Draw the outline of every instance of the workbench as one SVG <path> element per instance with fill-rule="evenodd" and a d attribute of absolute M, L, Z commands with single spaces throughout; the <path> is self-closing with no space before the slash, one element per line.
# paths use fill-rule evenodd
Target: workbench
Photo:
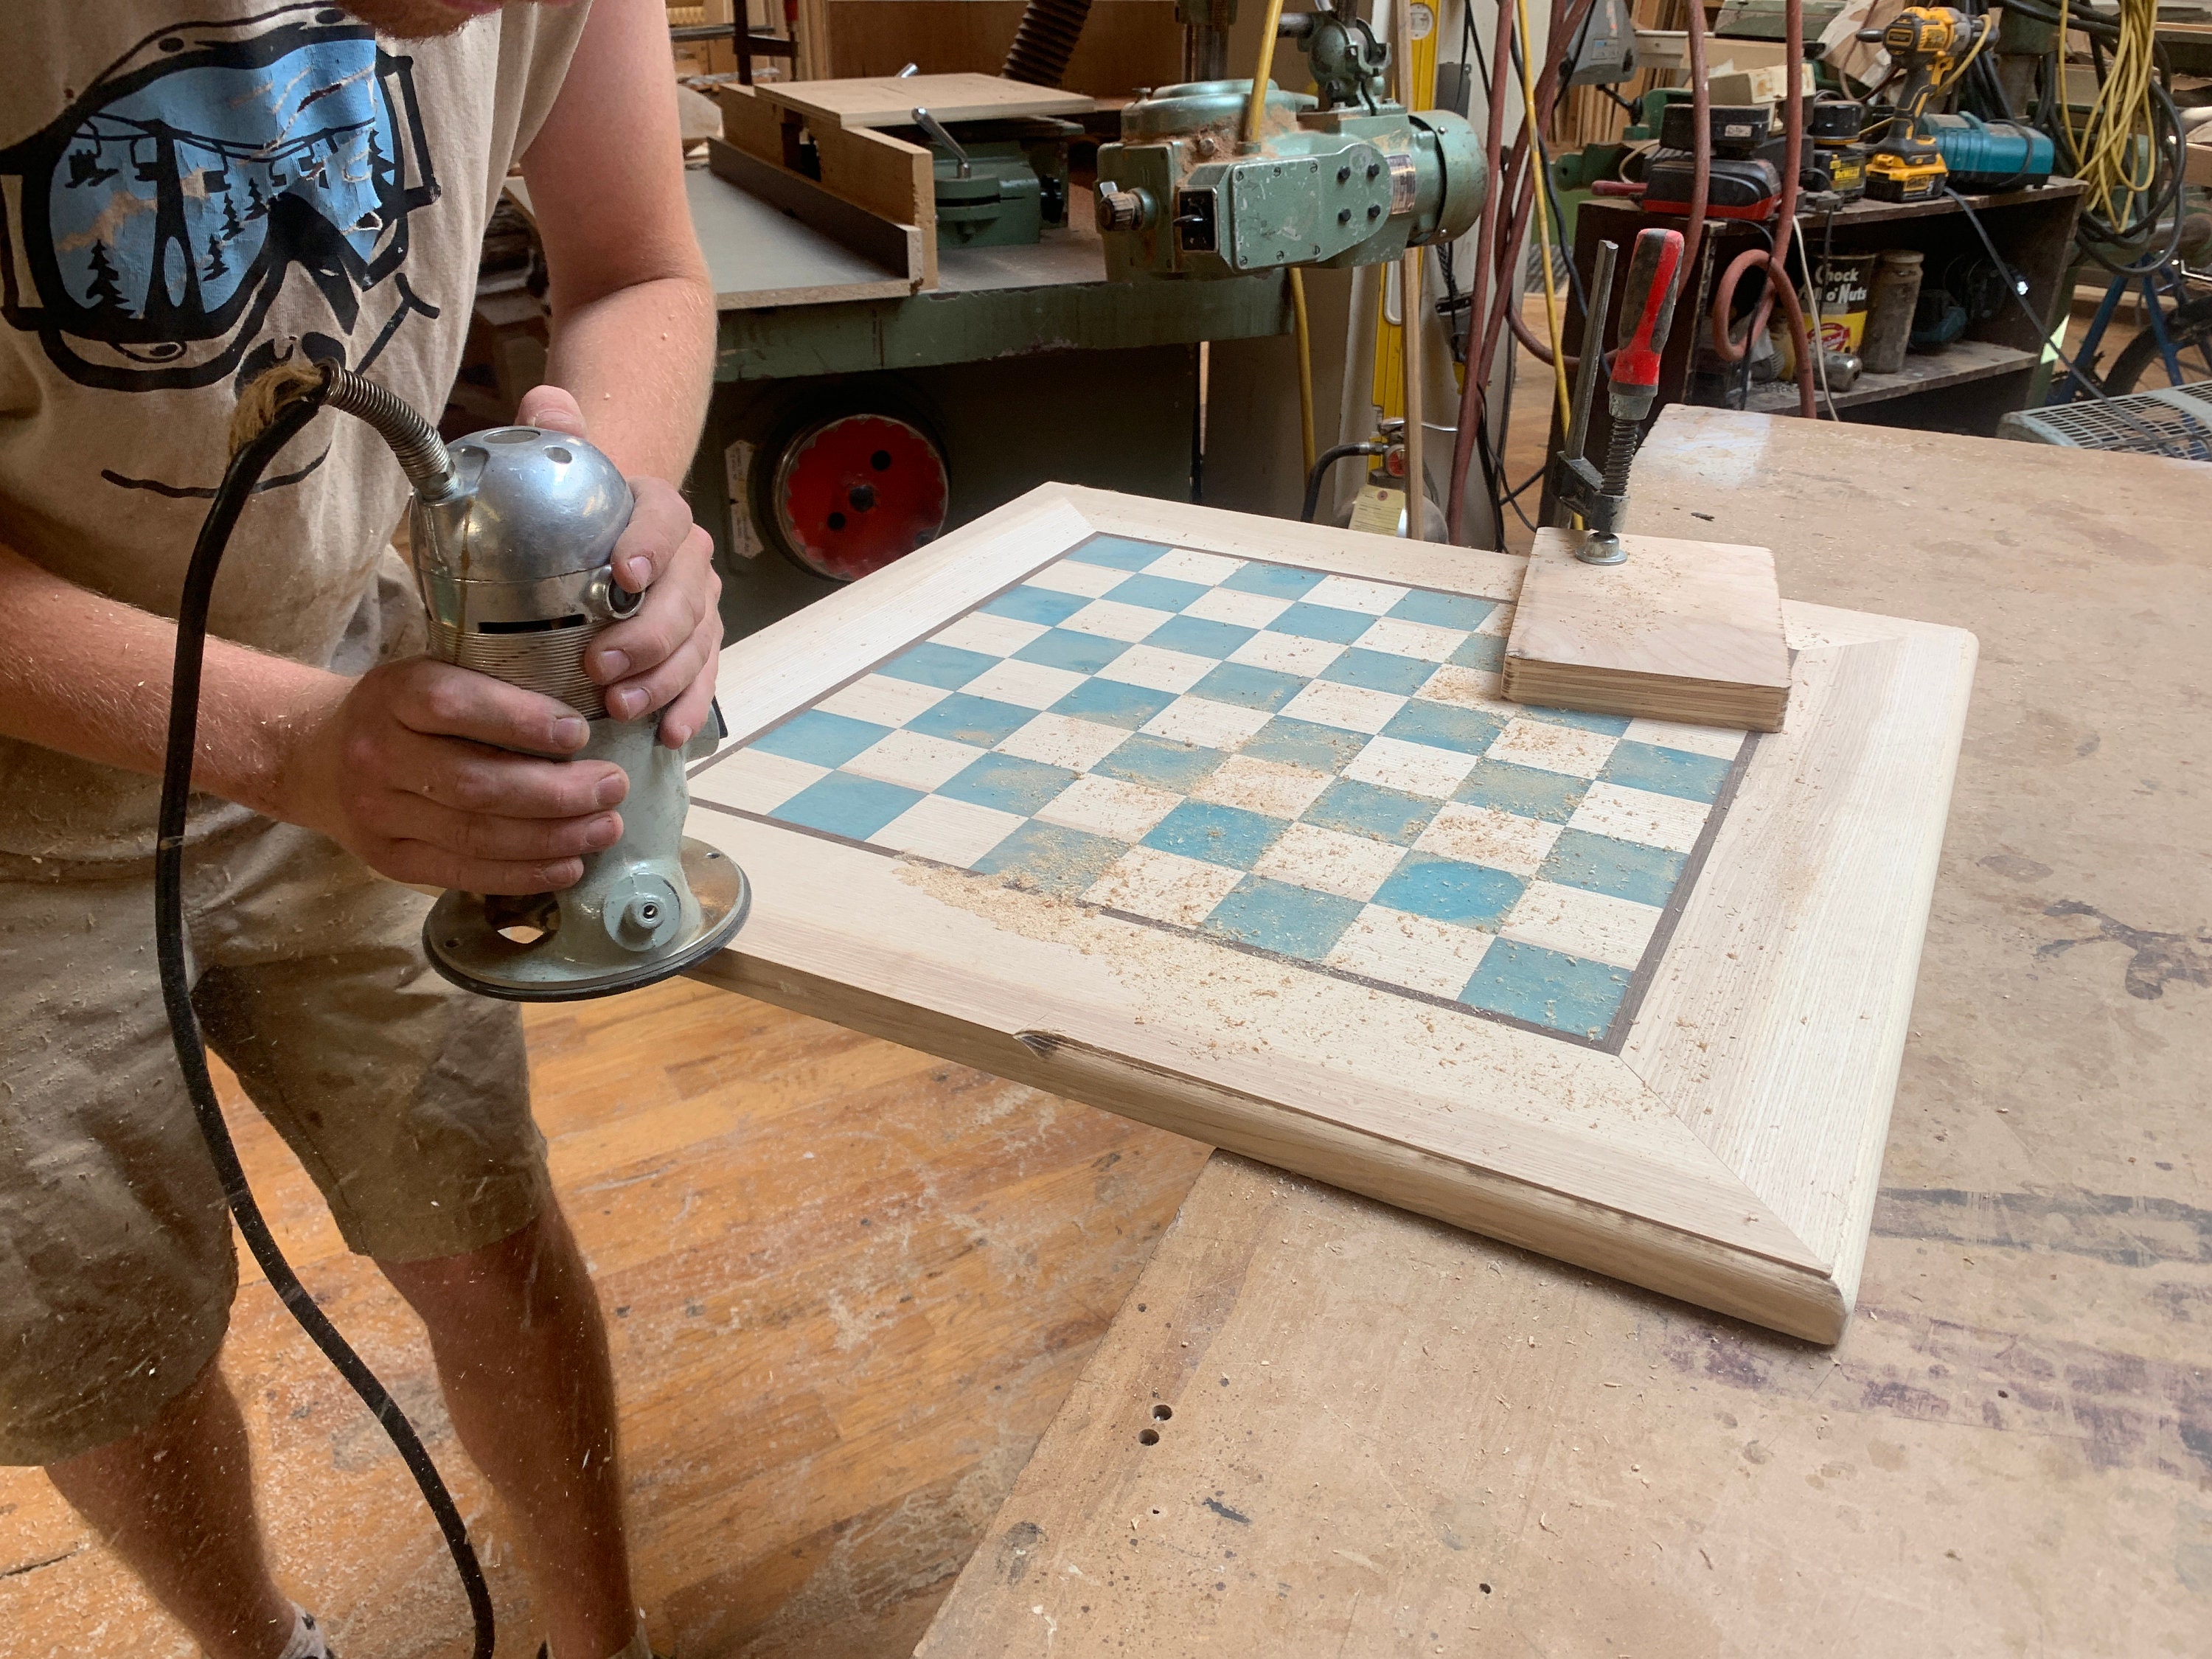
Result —
<path fill-rule="evenodd" d="M 1196 483 L 1200 343 L 1284 335 L 1291 326 L 1286 281 L 1279 270 L 1218 283 L 1109 283 L 1097 237 L 1079 203 L 1074 225 L 1047 230 L 1037 246 L 944 249 L 938 289 L 915 294 L 890 268 L 704 169 L 693 168 L 685 183 L 720 313 L 714 393 L 690 489 L 697 519 L 716 537 L 727 637 L 740 638 L 836 588 L 764 543 L 749 513 L 755 470 L 784 438 L 823 415 L 860 410 L 891 413 L 927 430 L 942 447 L 950 481 L 947 529 L 963 524 L 1048 479 L 1188 500 Z"/>
<path fill-rule="evenodd" d="M 1881 1654 L 2135 1656 L 2202 1652 L 2212 1612 L 2212 1137 L 2203 1075 L 2212 1041 L 2212 820 L 2205 793 L 2212 470 L 2193 464 L 1675 406 L 1661 416 L 1636 466 L 1632 529 L 1774 546 L 1786 597 L 1969 628 L 1982 651 L 1857 1315 L 1833 1348 L 1784 1338 L 1243 1160 L 1217 1153 L 917 1651 L 929 1659 L 1011 1654 Z"/>

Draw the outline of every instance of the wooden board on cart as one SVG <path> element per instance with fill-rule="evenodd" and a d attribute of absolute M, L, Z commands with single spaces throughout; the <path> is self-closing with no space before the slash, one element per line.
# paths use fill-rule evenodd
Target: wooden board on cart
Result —
<path fill-rule="evenodd" d="M 1786 607 L 1796 678 L 1788 726 L 1771 736 L 1507 704 L 1498 679 L 1522 561 L 1050 484 L 726 652 L 721 684 L 733 741 L 696 769 L 691 830 L 739 860 L 756 886 L 752 919 L 702 977 L 1107 1108 L 1694 1302 L 1823 1341 L 1841 1333 L 1856 1287 L 1975 652 L 1962 631 L 1802 605 Z"/>
<path fill-rule="evenodd" d="M 900 77 L 894 76 L 757 83 L 756 89 L 765 100 L 801 114 L 823 118 L 850 130 L 912 125 L 912 110 L 925 106 L 941 122 L 1082 114 L 1095 109 L 1097 100 L 1085 94 L 1028 84 L 985 74 L 963 72 Z"/>

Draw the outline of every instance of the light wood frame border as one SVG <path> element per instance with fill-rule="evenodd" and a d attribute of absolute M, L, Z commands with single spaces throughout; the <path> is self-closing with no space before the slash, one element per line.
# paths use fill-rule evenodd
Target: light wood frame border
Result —
<path fill-rule="evenodd" d="M 738 859 L 755 883 L 754 911 L 733 946 L 693 971 L 696 977 L 1181 1133 L 1680 1298 L 1823 1343 L 1841 1336 L 1856 1289 L 1976 653 L 1973 636 L 1956 629 L 1793 603 L 1784 606 L 1797 676 L 1785 729 L 1759 739 L 1620 1049 L 1613 1054 L 1122 920 L 737 815 L 719 797 L 714 756 L 695 769 L 690 830 Z M 724 652 L 720 700 L 738 744 L 1097 532 L 1511 601 L 1522 559 L 1049 484 Z"/>

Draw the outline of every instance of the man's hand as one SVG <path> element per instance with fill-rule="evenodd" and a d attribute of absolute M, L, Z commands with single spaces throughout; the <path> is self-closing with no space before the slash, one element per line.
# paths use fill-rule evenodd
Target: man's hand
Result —
<path fill-rule="evenodd" d="M 604 688 L 608 711 L 619 720 L 635 720 L 660 709 L 659 741 L 672 748 L 682 748 L 707 720 L 723 632 L 718 606 L 721 581 L 712 565 L 712 538 L 694 522 L 689 506 L 675 487 L 659 478 L 632 477 L 635 511 L 612 557 L 616 581 L 625 590 L 646 596 L 635 614 L 599 633 L 585 656 L 586 673 Z M 560 386 L 541 386 L 524 396 L 517 421 L 589 440 L 574 398 Z"/>
<path fill-rule="evenodd" d="M 529 894 L 561 890 L 581 878 L 583 854 L 603 850 L 621 837 L 622 820 L 614 811 L 629 787 L 623 769 L 609 762 L 567 759 L 588 740 L 587 721 L 557 701 L 475 672 L 422 658 L 375 668 L 356 682 L 327 675 L 322 704 L 301 714 L 289 763 L 283 768 L 276 815 L 329 836 L 381 873 L 398 881 L 493 894 Z"/>

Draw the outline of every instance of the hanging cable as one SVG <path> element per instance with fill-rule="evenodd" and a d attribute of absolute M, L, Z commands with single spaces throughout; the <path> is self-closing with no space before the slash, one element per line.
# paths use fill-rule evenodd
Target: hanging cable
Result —
<path fill-rule="evenodd" d="M 228 1204 L 252 1256 L 288 1310 L 365 1404 L 398 1452 L 437 1522 L 467 1595 L 474 1626 L 474 1659 L 491 1659 L 495 1635 L 493 1603 L 465 1522 L 417 1432 L 388 1391 L 330 1321 L 284 1257 L 253 1197 L 216 1096 L 191 995 L 184 920 L 183 868 L 209 612 L 213 588 L 228 542 L 268 464 L 330 402 L 338 401 L 383 428 L 389 406 L 405 409 L 374 384 L 335 367 L 304 374 L 281 364 L 240 397 L 243 404 L 272 377 L 291 382 L 272 398 L 266 423 L 237 447 L 214 495 L 194 548 L 180 598 L 155 859 L 156 960 L 163 1000 L 189 1099 Z"/>

